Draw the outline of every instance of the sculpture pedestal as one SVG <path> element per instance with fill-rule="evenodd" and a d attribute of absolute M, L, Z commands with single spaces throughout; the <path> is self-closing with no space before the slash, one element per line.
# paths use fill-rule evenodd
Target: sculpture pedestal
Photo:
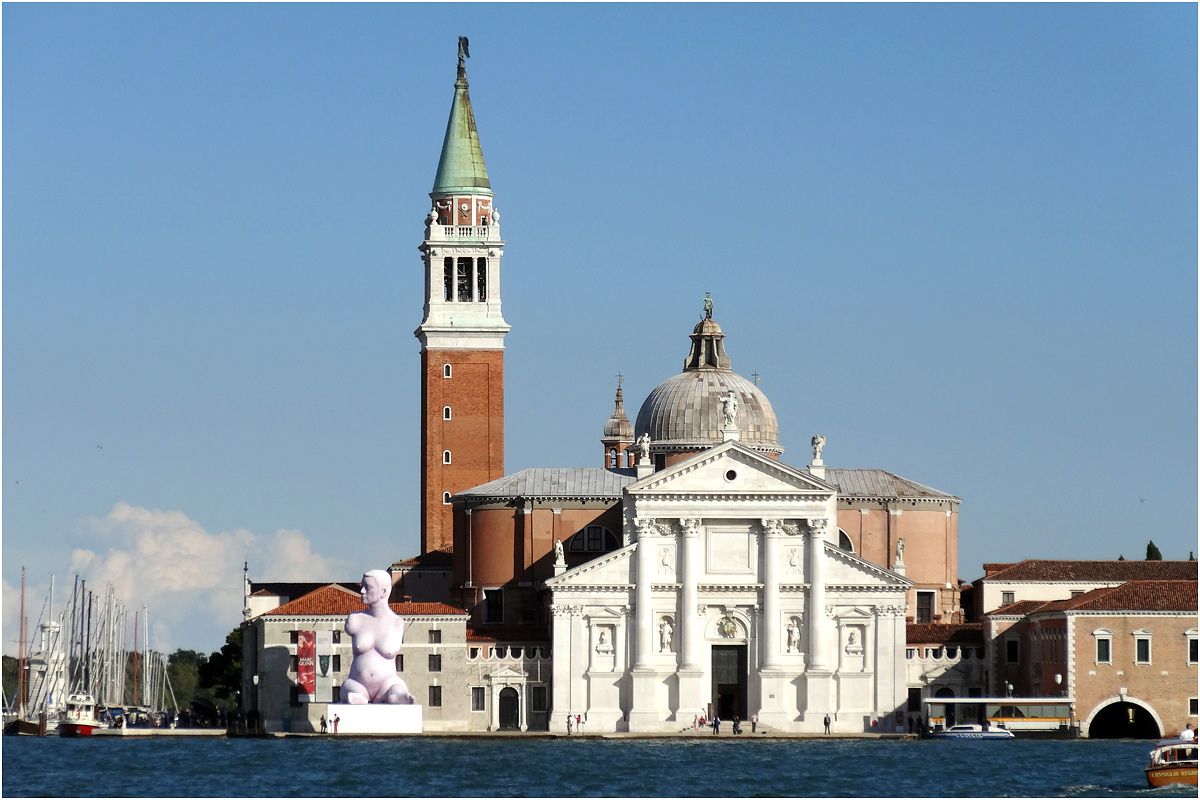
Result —
<path fill-rule="evenodd" d="M 339 704 L 329 704 L 325 715 L 329 723 L 329 731 L 333 731 L 332 721 L 335 716 L 340 717 L 337 735 L 367 735 L 418 734 L 423 732 L 423 707 L 415 704 L 408 705 L 371 704 L 361 705 Z"/>

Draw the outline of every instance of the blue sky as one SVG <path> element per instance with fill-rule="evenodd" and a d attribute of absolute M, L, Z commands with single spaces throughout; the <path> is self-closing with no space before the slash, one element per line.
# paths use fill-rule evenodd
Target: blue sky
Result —
<path fill-rule="evenodd" d="M 158 643 L 212 650 L 239 618 L 241 561 L 255 579 L 346 578 L 418 552 L 418 341 L 423 285 L 418 245 L 453 88 L 456 36 L 471 37 L 471 94 L 506 239 L 502 293 L 508 322 L 506 467 L 600 465 L 600 433 L 621 370 L 631 417 L 649 389 L 679 369 L 705 291 L 712 291 L 735 371 L 759 374 L 779 417 L 785 462 L 806 464 L 811 434 L 826 434 L 828 465 L 884 468 L 962 497 L 959 572 L 970 581 L 984 562 L 1032 557 L 1141 558 L 1149 538 L 1171 559 L 1196 547 L 1196 11 L 1193 5 L 193 5 L 5 5 L 3 9 L 3 554 L 5 649 L 11 651 L 21 565 L 36 590 L 76 572 L 117 585 L 134 607 L 150 603 Z"/>

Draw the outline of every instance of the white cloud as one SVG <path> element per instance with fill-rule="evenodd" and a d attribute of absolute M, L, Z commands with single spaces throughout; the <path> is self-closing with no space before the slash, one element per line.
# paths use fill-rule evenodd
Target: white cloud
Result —
<path fill-rule="evenodd" d="M 88 587 L 102 597 L 106 583 L 113 585 L 116 596 L 126 606 L 131 627 L 135 611 L 149 607 L 152 647 L 169 651 L 181 647 L 208 652 L 220 648 L 226 634 L 241 622 L 242 594 L 242 562 L 246 560 L 274 580 L 333 581 L 342 577 L 343 562 L 314 553 L 311 541 L 301 531 L 281 529 L 265 535 L 242 529 L 210 533 L 183 512 L 143 508 L 120 502 L 104 518 L 87 520 L 86 527 L 109 547 L 101 552 L 78 548 L 71 553 L 70 572 L 88 580 Z M 11 595 L 17 590 L 4 583 L 5 624 L 7 630 Z"/>

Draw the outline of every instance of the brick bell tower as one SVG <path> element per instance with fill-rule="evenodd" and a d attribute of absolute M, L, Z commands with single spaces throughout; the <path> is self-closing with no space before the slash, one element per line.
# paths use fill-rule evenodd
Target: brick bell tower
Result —
<path fill-rule="evenodd" d="M 425 271 L 424 317 L 415 334 L 420 342 L 422 400 L 421 553 L 453 549 L 453 516 L 449 498 L 456 492 L 503 476 L 504 393 L 503 384 L 504 339 L 510 328 L 501 314 L 500 271 L 504 244 L 469 95 L 465 60 L 469 57 L 467 37 L 459 37 L 455 91 L 433 188 L 424 241 L 420 245 Z"/>

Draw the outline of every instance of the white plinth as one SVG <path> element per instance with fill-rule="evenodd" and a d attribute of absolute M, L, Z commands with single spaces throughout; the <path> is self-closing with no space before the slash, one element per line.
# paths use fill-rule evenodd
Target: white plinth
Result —
<path fill-rule="evenodd" d="M 335 716 L 340 717 L 337 731 L 338 735 L 418 734 L 423 731 L 423 707 L 419 705 L 399 705 L 377 704 L 358 705 L 342 704 L 330 704 L 325 716 L 329 722 L 329 731 L 333 730 L 332 720 Z"/>

